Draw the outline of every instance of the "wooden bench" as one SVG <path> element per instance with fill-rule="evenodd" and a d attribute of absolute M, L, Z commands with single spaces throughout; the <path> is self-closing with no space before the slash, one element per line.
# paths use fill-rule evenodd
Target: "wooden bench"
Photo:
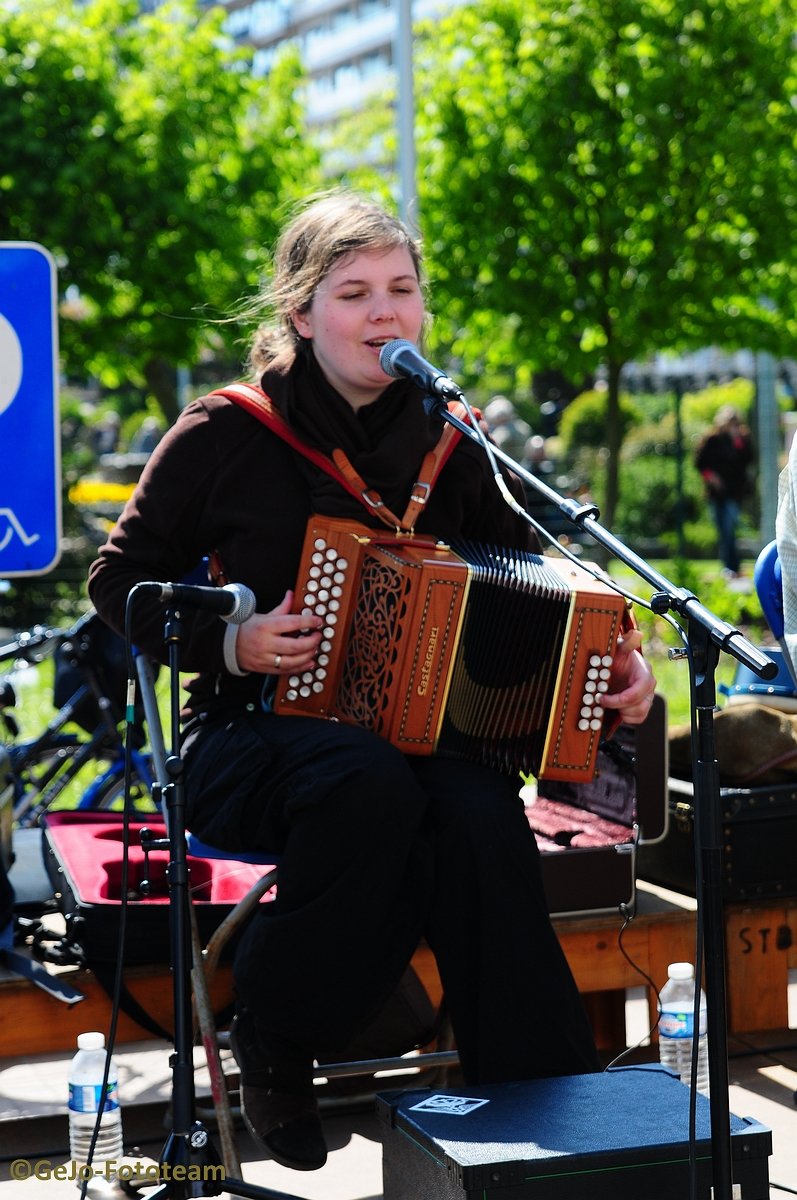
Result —
<path fill-rule="evenodd" d="M 555 918 L 554 925 L 590 1014 L 598 1044 L 605 1050 L 626 1046 L 625 1005 L 627 989 L 647 987 L 651 1028 L 656 1020 L 656 994 L 631 964 L 636 963 L 660 988 L 665 981 L 669 962 L 694 960 L 695 901 L 641 883 L 638 893 L 638 913 L 623 933 L 621 950 L 619 935 L 622 922 L 619 916 L 602 914 Z M 729 1035 L 787 1028 L 789 971 L 797 968 L 797 902 L 796 898 L 725 906 L 728 1020 Z M 0 1058 L 72 1049 L 78 1033 L 91 1028 L 107 1029 L 110 1011 L 108 995 L 90 972 L 70 970 L 65 977 L 87 998 L 69 1007 L 26 981 L 10 975 L 0 980 Z M 133 966 L 125 972 L 125 984 L 143 1006 L 167 1030 L 171 1022 L 171 976 L 167 966 Z M 439 1002 L 442 991 L 433 956 L 422 946 L 413 962 L 434 1003 Z M 214 1004 L 221 1010 L 231 999 L 230 966 L 222 964 L 213 985 Z M 152 1036 L 124 1014 L 120 1014 L 118 1042 L 131 1042 Z"/>
<path fill-rule="evenodd" d="M 657 1018 L 656 994 L 631 963 L 635 964 L 660 988 L 666 980 L 668 964 L 675 961 L 695 961 L 696 901 L 641 882 L 637 895 L 638 913 L 622 935 L 622 951 L 619 938 L 622 921 L 618 915 L 599 914 L 554 918 L 555 928 L 589 1012 L 598 1046 L 605 1050 L 626 1046 L 625 1004 L 627 989 L 646 987 L 651 1029 Z M 785 1029 L 788 1025 L 788 993 L 789 971 L 797 968 L 797 898 L 725 906 L 726 989 L 729 1034 Z M 416 967 L 435 1001 L 440 996 L 440 987 L 431 954 L 426 957 L 416 956 Z"/>

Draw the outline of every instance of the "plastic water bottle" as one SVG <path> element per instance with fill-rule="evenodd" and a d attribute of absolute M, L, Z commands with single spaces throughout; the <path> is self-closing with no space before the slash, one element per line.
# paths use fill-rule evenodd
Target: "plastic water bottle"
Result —
<path fill-rule="evenodd" d="M 94 1151 L 93 1164 L 103 1171 L 99 1164 L 111 1160 L 119 1161 L 123 1153 L 122 1125 L 118 1094 L 118 1075 L 116 1065 L 112 1059 L 103 1103 L 102 1088 L 106 1060 L 105 1037 L 101 1032 L 86 1032 L 77 1037 L 78 1051 L 70 1065 L 68 1080 L 69 1096 L 69 1133 L 70 1157 L 80 1164 L 86 1165 L 98 1111 L 102 1107 L 101 1124 Z"/>
<path fill-rule="evenodd" d="M 697 1032 L 698 1048 L 696 1085 L 698 1090 L 708 1097 L 709 1090 L 706 997 L 701 989 L 697 1024 L 695 1020 L 694 1003 L 695 978 L 693 965 L 689 963 L 672 963 L 668 968 L 668 981 L 660 992 L 658 1029 L 660 1062 L 679 1075 L 683 1083 L 691 1085 L 692 1040 Z"/>

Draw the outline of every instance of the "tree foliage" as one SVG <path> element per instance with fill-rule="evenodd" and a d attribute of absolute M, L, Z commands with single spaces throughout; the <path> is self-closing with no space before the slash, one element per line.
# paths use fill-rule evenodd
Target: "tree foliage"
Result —
<path fill-rule="evenodd" d="M 493 348 L 475 345 L 468 332 L 495 322 L 511 334 L 511 350 L 520 360 L 561 369 L 571 378 L 581 379 L 603 363 L 608 369 L 609 399 L 607 436 L 611 465 L 605 514 L 610 521 L 617 498 L 617 464 L 620 445 L 619 378 L 622 365 L 656 350 L 718 345 L 794 353 L 797 337 L 793 300 L 796 276 L 794 0 L 569 0 L 482 0 L 437 24 L 419 52 L 418 172 L 422 222 L 437 301 L 436 337 L 478 371 L 488 364 Z"/>
<path fill-rule="evenodd" d="M 41 242 L 56 255 L 61 293 L 60 334 L 65 368 L 78 379 L 92 373 L 111 386 L 126 380 L 150 388 L 171 420 L 176 410 L 175 365 L 194 362 L 207 349 L 208 321 L 227 315 L 237 300 L 257 284 L 262 246 L 274 241 L 282 206 L 317 180 L 317 158 L 303 135 L 297 100 L 298 61 L 287 56 L 266 82 L 252 77 L 245 57 L 222 36 L 222 9 L 199 13 L 194 0 L 170 4 L 140 17 L 136 0 L 25 0 L 0 11 L 0 237 Z M 218 325 L 218 339 L 231 336 L 227 326 Z"/>

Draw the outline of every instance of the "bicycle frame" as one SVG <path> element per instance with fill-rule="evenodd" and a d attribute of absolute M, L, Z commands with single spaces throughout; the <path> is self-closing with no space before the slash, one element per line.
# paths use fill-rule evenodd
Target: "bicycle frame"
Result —
<path fill-rule="evenodd" d="M 14 790 L 13 818 L 22 827 L 34 826 L 43 812 L 47 811 L 85 765 L 93 759 L 100 759 L 106 752 L 112 760 L 82 792 L 75 806 L 76 810 L 89 810 L 101 807 L 101 802 L 114 782 L 124 783 L 125 774 L 125 748 L 120 739 L 116 745 L 109 744 L 107 732 L 100 727 L 86 741 L 73 734 L 43 736 L 33 741 L 10 746 L 8 751 Z M 132 776 L 150 791 L 154 780 L 150 754 L 131 749 Z M 38 778 L 25 777 L 26 770 L 48 751 L 52 752 L 51 762 Z M 63 723 L 54 723 L 56 730 L 61 727 Z"/>
<path fill-rule="evenodd" d="M 13 688 L 9 685 L 3 697 L 3 715 L 11 739 L 5 746 L 8 756 L 13 794 L 13 820 L 22 827 L 34 826 L 43 812 L 49 809 L 86 764 L 98 759 L 98 773 L 82 791 L 74 807 L 84 811 L 103 807 L 109 796 L 119 795 L 126 776 L 126 746 L 113 714 L 112 703 L 104 693 L 94 669 L 75 649 L 76 660 L 87 683 L 81 683 L 37 737 L 21 742 L 15 741 L 16 723 L 9 719 L 15 700 Z M 19 658 L 39 663 L 59 645 L 74 638 L 74 630 L 37 629 L 22 634 L 11 644 L 0 648 L 0 659 Z M 62 731 L 73 720 L 80 703 L 92 696 L 100 715 L 100 723 L 85 735 Z M 131 778 L 150 792 L 154 779 L 150 754 L 132 747 L 130 753 Z M 40 763 L 43 767 L 38 776 L 32 772 Z"/>

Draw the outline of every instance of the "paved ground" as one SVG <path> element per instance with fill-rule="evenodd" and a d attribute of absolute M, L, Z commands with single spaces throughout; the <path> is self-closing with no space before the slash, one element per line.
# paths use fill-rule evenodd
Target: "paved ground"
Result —
<path fill-rule="evenodd" d="M 66 1157 L 66 1121 L 63 1108 L 67 1064 L 71 1054 L 26 1061 L 0 1061 L 0 1200 L 52 1200 L 79 1195 L 77 1183 L 52 1179 L 11 1180 L 10 1157 L 32 1162 L 62 1164 Z M 238 1142 L 244 1180 L 304 1200 L 380 1200 L 383 1196 L 382 1169 L 382 1124 L 371 1110 L 325 1112 L 325 1128 L 331 1153 L 324 1170 L 310 1173 L 292 1172 L 264 1159 L 244 1132 Z M 797 1109 L 793 1100 L 797 1082 L 797 1030 L 786 1030 L 776 1046 L 771 1036 L 766 1040 L 767 1053 L 753 1052 L 754 1046 L 732 1045 L 730 1107 L 737 1116 L 751 1117 L 773 1130 L 774 1151 L 770 1161 L 770 1195 L 774 1198 L 797 1194 Z M 118 1054 L 124 1101 L 125 1143 L 133 1158 L 146 1164 L 158 1157 L 168 1124 L 165 1108 L 171 1084 L 167 1047 L 154 1041 L 121 1048 Z M 95 1180 L 87 1194 L 99 1200 L 123 1194 Z"/>

